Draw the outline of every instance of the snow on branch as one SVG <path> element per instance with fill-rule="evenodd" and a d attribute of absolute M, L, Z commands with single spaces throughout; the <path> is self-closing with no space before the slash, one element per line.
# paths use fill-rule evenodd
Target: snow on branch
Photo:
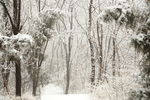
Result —
<path fill-rule="evenodd" d="M 34 42 L 33 38 L 29 35 L 25 34 L 21 34 L 19 33 L 18 35 L 14 35 L 10 37 L 6 36 L 0 36 L 0 51 L 3 52 L 7 53 L 14 56 L 22 56 L 22 54 L 24 54 L 26 50 L 30 49 L 34 43 Z"/>
<path fill-rule="evenodd" d="M 131 24 L 134 18 L 133 12 L 132 10 L 132 6 L 130 5 L 126 2 L 121 2 L 113 6 L 109 7 L 108 7 L 103 10 L 102 11 L 99 15 L 98 18 L 99 21 L 100 19 L 100 22 L 106 22 L 104 23 L 111 22 L 114 20 L 118 22 L 120 24 L 127 23 L 131 22 L 129 23 Z"/>
<path fill-rule="evenodd" d="M 65 15 L 66 14 L 62 11 L 57 9 L 47 9 L 49 10 L 45 10 L 39 13 L 39 18 L 41 23 L 44 23 L 42 24 L 46 27 L 44 28 L 48 28 L 52 29 L 52 27 L 58 19 L 59 19 Z"/>
<path fill-rule="evenodd" d="M 7 7 L 6 6 L 6 5 L 3 0 L 0 0 L 0 4 L 2 5 L 6 12 L 6 14 L 7 14 L 11 24 L 12 28 L 14 27 L 14 24 L 11 16 L 9 12 Z"/>
<path fill-rule="evenodd" d="M 139 51 L 143 51 L 141 52 L 145 54 L 149 53 L 150 49 L 150 19 L 148 20 L 146 20 L 148 21 L 144 24 L 140 26 L 139 27 L 135 35 L 132 36 L 132 42 L 131 42 L 134 47 Z"/>
<path fill-rule="evenodd" d="M 67 14 L 63 11 L 58 9 L 47 9 L 49 10 L 44 10 L 39 13 L 37 17 L 32 20 L 33 21 L 32 25 L 33 27 L 31 31 L 34 33 L 36 32 L 36 34 L 42 34 L 44 38 L 50 38 L 52 37 L 52 33 L 51 32 L 54 28 L 55 24 L 58 23 L 58 22 L 60 19 L 65 17 L 66 15 Z"/>

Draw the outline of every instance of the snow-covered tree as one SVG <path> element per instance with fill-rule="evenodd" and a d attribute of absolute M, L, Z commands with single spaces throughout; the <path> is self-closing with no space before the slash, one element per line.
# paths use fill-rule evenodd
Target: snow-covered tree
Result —
<path fill-rule="evenodd" d="M 134 46 L 136 50 L 142 52 L 144 56 L 141 66 L 141 70 L 142 70 L 140 75 L 142 81 L 140 82 L 143 87 L 142 89 L 136 90 L 139 92 L 132 92 L 131 95 L 132 95 L 130 99 L 133 100 L 138 100 L 136 99 L 142 100 L 140 99 L 148 100 L 149 97 L 150 99 L 149 93 L 150 95 L 149 88 L 150 81 L 149 76 L 149 57 L 150 59 L 149 52 L 150 48 L 149 41 L 150 28 L 149 15 L 150 14 L 149 9 L 149 4 L 147 7 L 147 5 L 149 1 L 147 0 L 146 0 L 142 2 L 144 6 L 144 7 L 139 8 L 137 7 L 135 2 L 133 2 L 134 0 L 130 4 L 129 1 L 121 2 L 120 4 L 120 2 L 111 7 L 107 7 L 106 9 L 102 10 L 102 11 L 98 17 L 98 22 L 99 20 L 100 24 L 109 23 L 113 23 L 114 21 L 117 25 L 125 27 L 126 29 L 130 28 L 130 29 L 134 30 L 133 33 L 136 29 L 137 30 L 136 35 L 133 35 L 132 41 L 132 45 Z M 148 2 L 145 2 L 146 1 Z"/>
<path fill-rule="evenodd" d="M 137 51 L 143 54 L 143 59 L 141 63 L 140 62 L 141 69 L 140 67 L 141 71 L 140 78 L 141 79 L 139 83 L 144 87 L 142 88 L 137 90 L 136 89 L 134 93 L 133 90 L 131 94 L 130 100 L 142 99 L 143 100 L 143 99 L 146 100 L 144 99 L 148 100 L 150 97 L 150 19 L 148 19 L 143 25 L 139 26 L 137 33 L 132 37 L 132 44 Z"/>
<path fill-rule="evenodd" d="M 7 51 L 9 47 L 10 46 L 11 47 L 10 45 L 12 45 L 11 42 L 10 44 L 6 42 L 10 42 L 11 41 L 7 41 L 9 40 L 13 41 L 11 40 L 14 38 L 15 41 L 15 37 L 13 37 L 12 36 L 12 35 L 16 35 L 19 36 L 19 34 L 23 26 L 22 27 L 21 20 L 21 4 L 22 4 L 21 0 L 14 0 L 13 3 L 12 7 L 13 9 L 12 11 L 13 13 L 11 17 L 11 13 L 9 12 L 11 12 L 8 8 L 8 7 L 7 3 L 3 0 L 0 0 L 0 3 L 2 6 L 6 15 L 6 18 L 8 18 L 11 26 L 11 33 L 13 34 L 10 34 L 11 39 L 10 37 L 10 39 L 7 37 L 2 37 L 2 41 L 4 40 L 4 42 L 2 42 L 2 46 L 2 50 L 3 49 Z M 11 52 L 13 51 L 11 50 L 6 53 L 14 55 L 10 57 L 10 58 L 14 60 L 15 64 L 16 74 L 15 72 L 16 82 L 16 96 L 21 96 L 21 59 L 17 59 L 20 57 L 15 57 L 17 56 L 12 54 L 17 51 L 15 51 Z M 15 50 L 20 48 L 19 44 L 18 44 L 15 46 Z M 6 45 L 9 44 L 8 48 L 7 46 L 5 49 L 5 46 L 3 46 L 4 45 Z M 16 41 L 19 40 L 17 37 Z M 14 40 L 13 42 L 15 42 Z M 17 46 L 19 47 L 16 47 Z"/>
<path fill-rule="evenodd" d="M 33 89 L 32 92 L 33 95 L 37 95 L 37 89 L 39 86 L 39 80 L 47 76 L 42 76 L 42 64 L 46 56 L 45 57 L 45 52 L 49 41 L 53 36 L 54 35 L 52 31 L 53 31 L 55 24 L 60 18 L 64 16 L 64 14 L 61 10 L 55 9 L 49 9 L 47 10 L 41 11 L 36 18 L 31 20 L 32 21 L 31 26 L 33 27 L 29 31 L 33 37 L 35 42 L 34 46 L 30 49 L 32 49 L 32 53 L 31 51 L 30 55 L 33 55 L 29 58 L 27 64 L 26 62 L 28 72 L 32 80 L 33 87 L 31 88 Z M 47 83 L 46 80 L 45 81 L 44 79 L 45 83 Z"/>

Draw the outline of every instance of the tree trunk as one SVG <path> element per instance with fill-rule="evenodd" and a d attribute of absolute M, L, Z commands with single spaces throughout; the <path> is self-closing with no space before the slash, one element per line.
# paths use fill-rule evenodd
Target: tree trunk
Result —
<path fill-rule="evenodd" d="M 67 76 L 66 81 L 66 87 L 65 94 L 68 94 L 69 90 L 70 82 L 70 57 L 69 56 L 65 59 L 67 60 L 66 65 L 67 63 L 66 68 L 66 78 Z M 69 53 L 69 55 L 70 55 L 70 54 Z"/>
<path fill-rule="evenodd" d="M 37 75 L 36 72 L 33 76 L 33 81 L 32 79 L 33 83 L 33 89 L 32 93 L 35 97 L 37 94 L 37 90 L 38 84 L 38 80 L 36 76 Z"/>
<path fill-rule="evenodd" d="M 32 89 L 32 93 L 35 97 L 37 95 L 37 91 L 39 80 L 39 76 L 41 68 L 42 63 L 44 59 L 45 50 L 46 50 L 48 42 L 48 41 L 47 39 L 46 44 L 44 48 L 44 52 L 43 50 L 42 56 L 41 54 L 40 56 L 38 52 L 39 57 L 38 58 L 38 62 L 35 63 L 39 63 L 34 65 L 36 66 L 35 69 L 33 67 L 32 71 L 33 69 L 32 81 L 32 85 L 33 85 Z M 42 11 L 41 10 L 41 0 L 38 0 L 38 12 Z M 37 52 L 36 49 L 35 52 Z M 44 45 L 44 44 L 43 43 L 43 45 Z"/>
<path fill-rule="evenodd" d="M 20 60 L 16 60 L 15 62 L 16 74 L 15 73 L 16 81 L 16 96 L 21 96 L 21 64 Z"/>
<path fill-rule="evenodd" d="M 90 77 L 91 81 L 91 85 L 94 85 L 95 83 L 95 64 L 94 51 L 94 50 L 93 44 L 90 38 L 89 41 L 90 45 L 91 59 L 91 69 L 92 67 L 91 72 L 91 79 Z"/>
<path fill-rule="evenodd" d="M 14 35 L 17 35 L 20 31 L 20 26 L 21 12 L 21 0 L 13 0 L 13 23 L 12 27 L 13 25 L 12 29 L 14 30 L 12 30 Z M 21 61 L 17 59 L 16 59 L 15 63 L 16 73 L 15 72 L 16 80 L 16 96 L 21 96 Z"/>
<path fill-rule="evenodd" d="M 5 11 L 6 12 L 12 27 L 12 31 L 14 35 L 17 35 L 20 31 L 21 27 L 20 29 L 21 25 L 20 26 L 21 15 L 21 0 L 13 0 L 13 17 L 11 17 L 11 16 L 5 3 L 6 2 L 0 1 L 0 2 L 2 5 Z M 21 96 L 21 62 L 21 61 L 17 59 L 19 58 L 13 60 L 15 60 L 15 65 L 16 71 L 15 75 L 16 79 L 16 96 Z"/>
<path fill-rule="evenodd" d="M 71 66 L 70 62 L 71 56 L 71 42 L 72 38 L 71 37 L 71 33 L 68 40 L 68 53 L 66 48 L 66 78 L 67 76 L 66 87 L 65 94 L 68 94 L 69 90 L 70 82 L 70 76 Z M 70 25 L 70 30 L 74 29 L 73 28 L 73 8 L 71 8 L 71 12 Z"/>
<path fill-rule="evenodd" d="M 92 38 L 91 39 L 92 32 L 91 27 L 92 29 L 92 10 L 93 0 L 90 0 L 89 9 L 89 20 L 88 33 L 89 36 L 88 39 L 90 46 L 91 60 L 91 75 L 90 79 L 91 81 L 91 85 L 94 85 L 95 79 L 95 63 L 94 52 L 94 48 Z"/>
<path fill-rule="evenodd" d="M 100 29 L 98 22 L 97 23 L 97 35 L 99 48 L 99 59 L 98 57 L 99 61 L 99 70 L 98 81 L 102 81 L 102 77 L 104 76 L 102 76 L 104 72 L 103 59 L 103 35 L 102 24 L 101 27 L 101 37 L 99 34 L 99 27 Z"/>
<path fill-rule="evenodd" d="M 115 76 L 116 74 L 116 27 L 115 25 L 115 29 L 113 33 L 112 44 L 113 42 L 112 46 L 113 44 L 113 50 L 112 63 L 112 71 L 113 69 L 112 75 Z"/>
<path fill-rule="evenodd" d="M 21 0 L 13 0 L 13 25 L 14 23 L 13 28 L 13 34 L 16 35 L 20 32 L 20 26 L 21 12 Z"/>
<path fill-rule="evenodd" d="M 41 0 L 39 0 L 38 3 L 39 9 L 39 13 L 41 10 Z"/>

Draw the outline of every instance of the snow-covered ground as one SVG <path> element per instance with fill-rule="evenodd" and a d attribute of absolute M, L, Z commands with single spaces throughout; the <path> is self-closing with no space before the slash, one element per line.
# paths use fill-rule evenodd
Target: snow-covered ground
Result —
<path fill-rule="evenodd" d="M 60 95 L 43 95 L 41 96 L 41 100 L 91 100 L 89 95 L 85 94 L 74 94 L 62 95 L 58 94 Z"/>
<path fill-rule="evenodd" d="M 63 94 L 64 92 L 62 88 L 53 84 L 50 84 L 46 85 L 46 86 L 42 88 L 41 95 L 46 95 L 59 94 Z"/>
<path fill-rule="evenodd" d="M 89 95 L 87 94 L 71 94 L 65 95 L 63 94 L 64 92 L 62 88 L 54 85 L 52 84 L 50 84 L 46 86 L 42 89 L 41 98 L 41 100 L 91 100 Z"/>
<path fill-rule="evenodd" d="M 50 84 L 42 88 L 40 99 L 38 96 L 38 98 L 34 97 L 29 93 L 28 95 L 28 93 L 23 95 L 22 98 L 23 99 L 13 97 L 12 95 L 12 97 L 8 96 L 4 96 L 0 95 L 0 100 L 91 100 L 89 95 L 87 94 L 71 94 L 65 95 L 63 90 L 62 88 L 57 86 L 53 84 Z"/>

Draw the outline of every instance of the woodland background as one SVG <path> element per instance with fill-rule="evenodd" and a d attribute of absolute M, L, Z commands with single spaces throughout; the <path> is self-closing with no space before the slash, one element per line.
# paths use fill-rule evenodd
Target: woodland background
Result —
<path fill-rule="evenodd" d="M 141 46 L 141 40 L 143 42 L 146 36 L 149 36 L 150 28 L 150 1 L 148 0 L 0 0 L 0 35 L 0 68 L 1 72 L 0 77 L 0 94 L 12 96 L 12 95 L 21 96 L 26 93 L 36 96 L 40 96 L 42 88 L 49 84 L 55 84 L 63 89 L 64 94 L 75 94 L 90 93 L 96 100 L 107 98 L 110 100 L 127 100 L 132 92 L 143 88 L 141 80 L 146 78 L 141 75 L 144 67 L 140 67 L 144 57 L 148 55 L 149 51 L 143 51 L 149 49 L 149 44 L 145 46 Z M 142 52 L 147 52 L 145 53 L 139 53 L 136 47 L 133 46 L 134 42 L 131 40 L 135 40 L 140 45 Z M 145 39 L 149 42 L 149 37 Z M 148 95 L 146 100 L 150 100 Z M 149 85 L 145 88 L 149 89 Z M 130 99 L 134 100 L 138 99 Z"/>

